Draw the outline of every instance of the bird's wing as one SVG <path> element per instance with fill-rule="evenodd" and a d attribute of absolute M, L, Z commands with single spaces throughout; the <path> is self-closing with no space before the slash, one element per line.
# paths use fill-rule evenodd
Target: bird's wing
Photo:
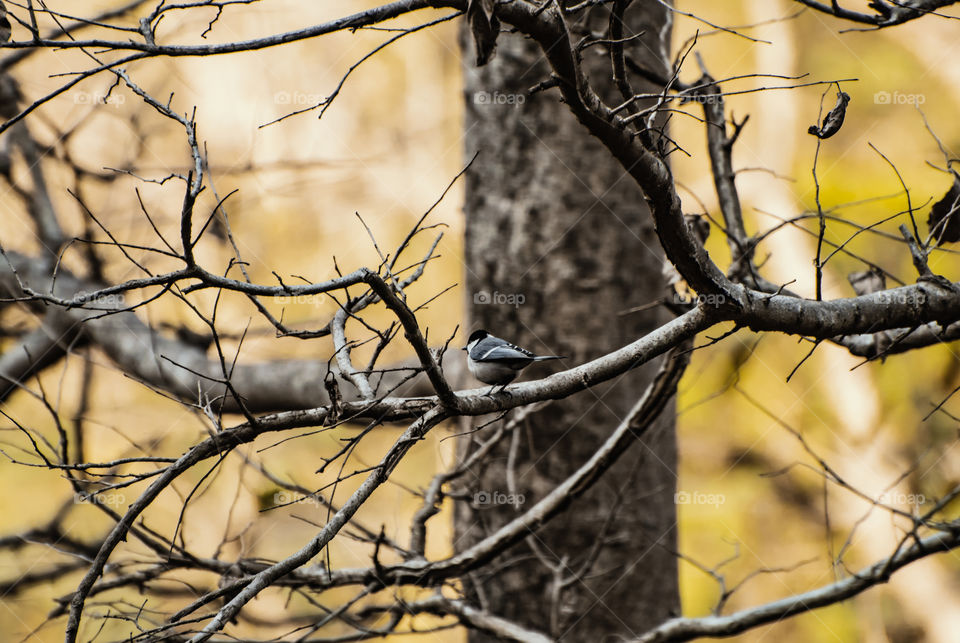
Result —
<path fill-rule="evenodd" d="M 478 359 L 486 361 L 508 361 L 520 359 L 529 360 L 533 358 L 534 354 L 526 350 L 511 344 L 503 343 L 487 338 L 478 343 L 475 349 Z"/>

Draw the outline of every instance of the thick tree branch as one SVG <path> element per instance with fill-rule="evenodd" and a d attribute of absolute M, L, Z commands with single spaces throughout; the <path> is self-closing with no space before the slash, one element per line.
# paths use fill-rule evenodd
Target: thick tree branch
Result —
<path fill-rule="evenodd" d="M 748 291 L 742 311 L 730 317 L 737 323 L 757 331 L 769 330 L 824 339 L 840 336 L 908 328 L 931 322 L 949 325 L 960 319 L 960 285 L 954 284 L 949 288 L 934 282 L 922 281 L 914 285 L 891 289 L 851 298 L 823 301 L 810 300 L 783 295 L 768 295 L 754 291 Z"/>
<path fill-rule="evenodd" d="M 846 20 L 862 24 L 870 25 L 880 28 L 898 25 L 919 18 L 940 8 L 955 4 L 957 0 L 872 0 L 870 5 L 876 13 L 870 14 L 846 9 L 842 7 L 835 1 L 828 4 L 814 0 L 794 0 L 806 6 L 821 12 Z"/>

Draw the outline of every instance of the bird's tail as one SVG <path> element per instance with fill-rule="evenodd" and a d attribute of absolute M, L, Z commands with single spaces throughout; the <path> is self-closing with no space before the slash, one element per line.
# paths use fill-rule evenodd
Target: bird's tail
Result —
<path fill-rule="evenodd" d="M 533 361 L 542 361 L 560 359 L 567 359 L 567 356 L 537 356 L 533 358 Z"/>

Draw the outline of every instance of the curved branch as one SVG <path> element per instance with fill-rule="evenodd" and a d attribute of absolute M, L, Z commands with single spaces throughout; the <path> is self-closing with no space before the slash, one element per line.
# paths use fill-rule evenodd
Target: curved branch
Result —
<path fill-rule="evenodd" d="M 636 643 L 671 643 L 690 640 L 701 637 L 729 637 L 764 624 L 776 622 L 788 617 L 840 602 L 861 593 L 871 587 L 888 581 L 891 574 L 913 562 L 932 554 L 948 551 L 960 547 L 960 524 L 953 531 L 941 533 L 922 539 L 916 539 L 912 546 L 904 548 L 889 558 L 883 559 L 858 573 L 830 585 L 726 616 L 712 616 L 700 618 L 680 618 L 670 620 L 636 639 Z"/>
<path fill-rule="evenodd" d="M 576 117 L 615 157 L 643 191 L 651 208 L 657 233 L 665 253 L 683 277 L 698 293 L 721 295 L 725 306 L 736 307 L 740 294 L 710 258 L 703 246 L 689 231 L 684 219 L 680 199 L 676 192 L 671 171 L 664 161 L 641 144 L 627 130 L 624 120 L 605 105 L 590 86 L 581 69 L 562 15 L 553 4 L 542 10 L 531 4 L 516 2 L 498 6 L 498 16 L 538 42 L 552 68 L 565 102 Z"/>
<path fill-rule="evenodd" d="M 436 561 L 428 561 L 422 558 L 393 565 L 382 565 L 378 567 L 311 574 L 319 586 L 325 588 L 339 585 L 379 583 L 383 585 L 408 584 L 434 586 L 478 568 L 491 560 L 553 518 L 587 490 L 623 455 L 636 439 L 644 434 L 672 397 L 689 359 L 689 346 L 683 340 L 676 347 L 632 409 L 611 434 L 576 471 L 533 506 L 489 536 L 469 548 L 447 559 Z"/>

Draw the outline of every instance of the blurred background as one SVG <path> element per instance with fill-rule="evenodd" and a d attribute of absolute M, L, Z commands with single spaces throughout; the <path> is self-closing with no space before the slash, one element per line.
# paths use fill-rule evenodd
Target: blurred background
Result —
<path fill-rule="evenodd" d="M 822 586 L 890 554 L 904 532 L 870 498 L 908 511 L 921 510 L 960 482 L 955 402 L 926 417 L 960 382 L 956 346 L 945 345 L 865 364 L 834 345 L 822 345 L 787 379 L 812 346 L 795 338 L 742 332 L 695 354 L 678 396 L 680 568 L 684 615 L 707 615 L 722 598 L 725 613 Z M 319 121 L 316 110 L 271 122 L 326 99 L 358 60 L 393 34 L 375 30 L 341 33 L 250 53 L 203 59 L 150 60 L 127 67 L 134 82 L 183 113 L 197 107 L 198 136 L 206 145 L 214 188 L 203 193 L 198 211 L 209 212 L 223 195 L 236 244 L 255 282 L 274 283 L 273 272 L 317 281 L 381 262 L 363 223 L 383 248 L 394 248 L 473 154 L 462 147 L 463 95 L 457 19 L 406 36 L 357 67 Z M 823 209 L 862 227 L 908 209 L 897 175 L 871 144 L 897 166 L 920 224 L 952 183 L 934 133 L 954 158 L 960 142 L 960 68 L 956 21 L 933 16 L 888 30 L 840 32 L 853 27 L 785 0 L 680 1 L 677 8 L 742 32 L 766 43 L 741 38 L 679 14 L 675 21 L 674 50 L 698 32 L 697 50 L 715 78 L 774 73 L 799 79 L 749 77 L 723 84 L 726 92 L 840 79 L 851 100 L 843 130 L 821 145 L 816 166 Z M 137 194 L 162 232 L 176 239 L 183 186 L 163 177 L 189 169 L 184 132 L 106 76 L 96 76 L 40 108 L 27 121 L 35 137 L 51 148 L 43 168 L 69 235 L 96 236 L 69 189 L 123 242 L 148 245 L 159 242 L 141 212 Z M 817 140 L 805 132 L 835 101 L 835 87 L 819 85 L 730 95 L 727 113 L 750 118 L 733 151 L 749 234 L 761 233 L 816 208 L 813 169 Z M 916 562 L 882 586 L 852 600 L 749 632 L 740 641 L 953 641 L 960 628 L 960 562 L 954 552 Z M 70 420 L 80 411 L 79 389 L 89 359 L 91 403 L 83 412 L 88 461 L 150 454 L 176 457 L 207 434 L 198 417 L 115 370 L 106 357 L 94 351 L 51 369 L 27 385 L 57 401 L 56 414 Z M 306 503 L 280 508 L 284 493 L 235 454 L 201 485 L 184 517 L 180 538 L 198 549 L 277 559 L 300 547 L 326 519 L 326 508 Z M 25 436 L 6 424 L 0 437 L 0 536 L 24 532 L 67 510 L 71 538 L 92 542 L 110 524 L 96 509 L 75 503 L 69 485 L 46 470 L 12 463 L 31 460 Z M 398 483 L 385 485 L 359 513 L 360 522 L 406 542 L 405 528 L 433 474 L 453 464 L 454 427 L 434 432 L 400 464 Z M 272 0 L 226 9 L 205 40 L 220 43 L 297 29 L 377 5 L 373 2 L 308 3 Z M 318 454 L 330 454 L 357 426 L 319 433 L 306 430 L 264 437 L 240 452 L 285 479 L 314 489 L 336 478 L 337 471 L 316 475 Z M 332 341 L 278 338 L 244 297 L 222 296 L 217 323 L 242 361 L 331 356 Z M 5 640 L 60 641 L 64 620 L 47 620 L 54 598 L 71 592 L 79 572 L 63 581 L 0 594 L 0 628 Z M 812 297 L 816 220 L 802 219 L 772 234 L 757 251 L 766 277 Z M 670 135 L 689 153 L 671 156 L 686 211 L 718 215 L 701 122 L 675 114 Z M 462 186 L 455 185 L 425 223 L 443 225 L 438 257 L 409 292 L 420 303 L 462 280 Z M 28 103 L 61 85 L 61 74 L 90 66 L 83 52 L 40 51 L 12 69 Z M 908 252 L 897 240 L 865 232 L 844 246 L 911 284 L 916 278 Z M 463 322 L 464 292 L 453 287 L 418 314 L 432 341 L 442 342 Z M 2 184 L 0 242 L 6 249 L 35 252 L 32 220 Z M 328 296 L 275 302 L 270 311 L 295 327 L 321 327 L 338 308 Z M 66 559 L 46 548 L 25 546 L 0 552 L 0 580 L 12 579 Z M 217 10 L 170 13 L 157 33 L 164 42 L 197 43 Z M 208 471 L 200 467 L 186 475 L 146 515 L 144 524 L 161 529 L 177 519 L 184 499 Z M 4 413 L 56 441 L 56 423 L 40 401 L 22 392 L 3 403 Z M 305 601 L 275 593 L 250 603 L 251 637 L 277 633 L 271 620 L 279 608 L 313 612 Z M 840 252 L 826 264 L 824 298 L 853 296 L 846 276 L 866 266 Z M 146 321 L 205 330 L 176 300 L 162 299 L 139 311 Z M 447 556 L 453 549 L 449 502 L 430 524 L 428 558 Z M 369 564 L 369 545 L 338 538 L 330 549 L 329 565 L 350 568 Z M 361 443 L 350 463 L 371 466 L 402 429 L 389 427 Z M 810 448 L 867 498 L 826 484 L 794 431 L 801 432 Z M 226 266 L 232 251 L 209 234 L 198 248 L 198 260 L 212 270 Z M 105 274 L 114 283 L 138 274 L 118 252 L 104 250 Z M 954 281 L 960 278 L 954 253 L 935 251 L 930 268 Z M 707 249 L 722 267 L 730 260 L 722 234 L 714 228 Z M 831 220 L 825 239 L 844 244 L 857 228 Z M 137 484 L 108 497 L 121 512 L 144 487 Z M 116 640 L 133 631 L 129 623 L 107 622 L 102 640 Z M 131 540 L 116 559 L 133 567 L 144 553 Z M 407 17 L 390 26 L 410 26 L 451 13 L 437 11 Z M 393 342 L 384 361 L 409 359 L 408 344 Z M 64 266 L 83 269 L 82 252 L 76 245 L 64 256 Z M 30 325 L 28 314 L 6 308 L 3 323 Z M 906 213 L 874 228 L 895 238 Z M 190 298 L 206 312 L 212 310 L 215 294 L 201 291 Z M 453 630 L 404 640 L 457 640 L 463 632 Z M 333 501 L 343 501 L 358 483 L 348 480 L 337 488 Z M 432 239 L 420 236 L 409 257 L 425 255 Z M 700 75 L 691 57 L 679 77 L 690 82 Z M 175 266 L 151 255 L 145 264 L 157 271 Z M 88 171 L 78 179 L 64 168 L 69 160 Z M 387 320 L 384 311 L 370 310 L 371 320 Z M 16 23 L 14 40 L 29 37 Z M 28 171 L 16 160 L 14 177 Z M 103 9 L 120 3 L 88 2 Z"/>

